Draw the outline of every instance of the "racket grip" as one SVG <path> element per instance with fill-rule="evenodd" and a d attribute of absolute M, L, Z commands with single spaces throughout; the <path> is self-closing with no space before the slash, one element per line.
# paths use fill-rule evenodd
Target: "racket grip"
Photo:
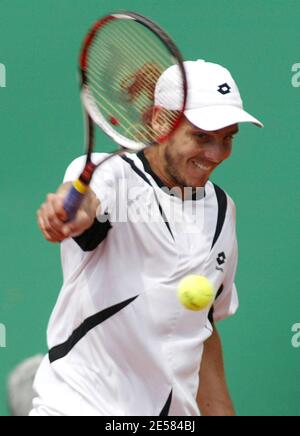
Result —
<path fill-rule="evenodd" d="M 80 180 L 76 180 L 73 184 L 68 193 L 64 201 L 64 208 L 67 214 L 68 218 L 67 217 L 67 222 L 72 221 L 74 220 L 79 209 L 81 205 L 86 193 L 88 190 L 88 186 L 83 184 Z"/>

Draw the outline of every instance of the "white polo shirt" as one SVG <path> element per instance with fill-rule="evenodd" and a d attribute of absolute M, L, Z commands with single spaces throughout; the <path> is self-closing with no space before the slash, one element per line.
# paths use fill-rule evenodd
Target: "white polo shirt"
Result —
<path fill-rule="evenodd" d="M 93 227 L 78 238 L 68 240 L 62 243 L 62 259 L 64 283 L 48 326 L 48 342 L 49 352 L 37 374 L 35 385 L 38 397 L 34 401 L 33 415 L 45 415 L 166 416 L 194 416 L 200 414 L 196 401 L 199 379 L 199 371 L 204 343 L 212 334 L 212 322 L 224 319 L 237 311 L 238 301 L 234 280 L 237 262 L 235 205 L 229 196 L 209 181 L 194 199 L 184 201 L 164 190 L 160 181 L 152 171 L 144 155 L 127 155 L 112 158 L 96 171 L 91 187 L 101 202 L 101 213 Z M 201 312 L 192 312 L 182 307 L 177 297 L 177 287 L 180 280 L 188 274 L 204 275 L 215 285 L 216 297 L 213 306 Z M 67 170 L 65 181 L 72 181 L 78 177 L 85 162 L 84 156 L 74 161 Z M 105 158 L 104 154 L 95 154 L 92 159 L 96 162 Z"/>

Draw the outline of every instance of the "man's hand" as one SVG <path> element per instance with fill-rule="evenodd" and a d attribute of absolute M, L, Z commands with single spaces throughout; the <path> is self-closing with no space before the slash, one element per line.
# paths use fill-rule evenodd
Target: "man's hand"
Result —
<path fill-rule="evenodd" d="M 64 209 L 64 199 L 71 185 L 69 182 L 60 188 L 56 194 L 49 194 L 45 202 L 40 208 L 37 213 L 38 224 L 46 240 L 53 243 L 59 243 L 71 237 L 79 236 L 86 230 L 91 227 L 95 219 L 97 210 L 100 204 L 94 193 L 90 189 L 87 193 L 82 205 L 73 221 L 67 223 L 67 215 Z"/>

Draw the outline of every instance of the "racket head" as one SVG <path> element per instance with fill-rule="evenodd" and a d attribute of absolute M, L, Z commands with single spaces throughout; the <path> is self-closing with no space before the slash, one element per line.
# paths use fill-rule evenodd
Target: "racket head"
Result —
<path fill-rule="evenodd" d="M 96 124 L 110 137 L 124 149 L 134 151 L 138 151 L 147 146 L 163 142 L 170 138 L 181 123 L 186 106 L 187 96 L 187 80 L 182 56 L 175 44 L 165 31 L 152 21 L 138 14 L 131 12 L 121 12 L 108 15 L 96 22 L 88 34 L 84 42 L 80 58 L 81 92 L 82 101 L 89 118 Z M 171 67 L 176 70 L 176 74 L 170 77 L 165 86 L 164 92 L 167 98 L 166 104 L 157 104 L 156 97 L 157 87 L 164 74 Z M 93 147 L 93 142 L 90 136 L 89 141 L 89 155 Z"/>

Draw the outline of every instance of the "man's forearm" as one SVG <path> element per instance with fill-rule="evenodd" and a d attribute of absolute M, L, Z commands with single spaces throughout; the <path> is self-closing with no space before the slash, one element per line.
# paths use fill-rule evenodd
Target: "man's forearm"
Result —
<path fill-rule="evenodd" d="M 200 410 L 203 416 L 235 416 L 235 411 L 227 386 L 224 367 L 222 347 L 219 335 L 216 329 L 214 329 L 214 333 L 207 341 L 204 346 L 204 351 L 200 373 L 200 384 L 197 398 Z"/>

